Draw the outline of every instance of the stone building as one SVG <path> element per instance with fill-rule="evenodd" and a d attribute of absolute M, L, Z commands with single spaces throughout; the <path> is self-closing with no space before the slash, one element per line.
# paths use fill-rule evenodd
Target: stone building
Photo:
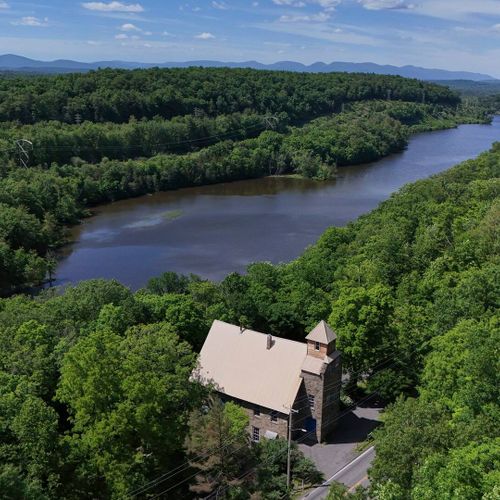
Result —
<path fill-rule="evenodd" d="M 246 329 L 216 320 L 212 325 L 198 358 L 198 367 L 192 375 L 204 384 L 212 384 L 224 401 L 232 400 L 247 410 L 249 417 L 249 432 L 254 442 L 264 438 L 287 437 L 290 409 L 292 409 L 292 429 L 295 439 L 307 433 L 307 437 L 322 442 L 333 431 L 339 411 L 341 376 L 340 352 L 336 350 L 336 335 L 323 320 L 305 337 L 306 343 L 294 341 Z"/>

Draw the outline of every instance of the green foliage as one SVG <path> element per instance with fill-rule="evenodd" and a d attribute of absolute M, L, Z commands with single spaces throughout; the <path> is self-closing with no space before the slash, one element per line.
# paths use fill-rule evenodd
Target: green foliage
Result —
<path fill-rule="evenodd" d="M 196 389 L 188 380 L 194 364 L 194 357 L 188 344 L 180 341 L 169 325 L 157 324 L 130 328 L 124 337 L 105 330 L 99 330 L 82 339 L 66 353 L 62 367 L 57 399 L 68 407 L 72 431 L 65 440 L 70 449 L 70 456 L 75 462 L 75 482 L 84 483 L 90 491 L 100 491 L 98 477 L 103 477 L 110 497 L 125 497 L 127 492 L 151 479 L 154 475 L 175 464 L 175 458 L 183 442 L 187 412 L 196 404 Z"/>
<path fill-rule="evenodd" d="M 353 500 L 364 500 L 368 498 L 365 489 L 362 487 L 358 487 L 354 492 L 350 492 L 346 486 L 333 480 L 328 490 L 328 493 L 325 500 L 342 500 L 346 499 Z M 377 497 L 376 496 L 377 500 L 382 500 L 382 497 Z M 388 496 L 385 500 L 389 500 Z"/>
<path fill-rule="evenodd" d="M 428 457 L 419 471 L 413 491 L 412 498 L 419 500 L 439 500 L 444 498 L 470 500 L 486 497 L 494 493 L 500 483 L 500 438 L 495 438 L 480 444 L 472 443 L 462 448 L 454 449 L 448 454 L 435 454 Z"/>
<path fill-rule="evenodd" d="M 406 491 L 411 488 L 414 475 L 429 454 L 446 449 L 452 436 L 452 431 L 448 424 L 449 414 L 440 404 L 431 402 L 427 403 L 410 398 L 406 400 L 400 399 L 385 415 L 383 428 L 374 431 L 377 458 L 370 472 L 370 479 L 376 484 L 392 481 Z"/>
<path fill-rule="evenodd" d="M 389 89 L 394 100 L 421 102 L 423 90 L 429 103 L 456 104 L 459 96 L 445 87 L 395 76 L 337 73 L 302 73 L 220 68 L 192 68 L 183 69 L 140 69 L 132 71 L 108 69 L 81 74 L 0 78 L 0 121 L 17 121 L 30 123 L 47 120 L 74 123 L 77 113 L 82 121 L 124 123 L 132 116 L 138 119 L 159 116 L 168 119 L 173 117 L 193 114 L 213 116 L 236 112 L 285 113 L 295 118 L 304 118 L 340 107 L 342 102 L 371 99 L 385 99 Z"/>
<path fill-rule="evenodd" d="M 166 274 L 135 294 L 115 281 L 94 280 L 61 290 L 50 290 L 33 297 L 19 295 L 0 300 L 0 486 L 6 498 L 121 498 L 187 460 L 183 445 L 190 430 L 193 465 L 199 450 L 216 449 L 222 434 L 240 436 L 244 454 L 230 457 L 227 476 L 234 478 L 251 469 L 247 482 L 228 486 L 225 496 L 243 499 L 251 493 L 271 496 L 284 489 L 284 462 L 271 451 L 283 448 L 283 442 L 263 443 L 252 450 L 266 456 L 271 472 L 248 450 L 245 415 L 229 403 L 219 412 L 219 427 L 212 420 L 210 433 L 197 431 L 191 414 L 200 408 L 200 389 L 189 381 L 195 355 L 212 320 L 216 318 L 297 340 L 321 319 L 330 318 L 350 372 L 389 401 L 398 400 L 385 412 L 383 428 L 375 432 L 376 457 L 370 478 L 378 498 L 486 498 L 498 496 L 496 468 L 500 422 L 498 384 L 499 202 L 500 144 L 491 151 L 432 178 L 407 186 L 369 214 L 344 228 L 331 228 L 295 262 L 275 266 L 268 263 L 252 264 L 245 275 L 231 274 L 219 283 Z M 1 171 L 0 273 L 2 288 L 9 289 L 44 271 L 43 245 L 51 246 L 60 236 L 57 227 L 77 221 L 86 203 L 160 188 L 219 180 L 221 171 L 235 179 L 287 168 L 294 155 L 282 149 L 289 144 L 326 162 L 333 158 L 327 145 L 339 130 L 349 133 L 347 112 L 315 121 L 286 135 L 270 130 L 259 139 L 214 145 L 186 156 L 163 156 L 143 162 L 81 164 Z M 370 126 L 387 121 L 389 131 L 415 125 L 422 108 L 400 102 L 388 106 L 372 102 L 376 114 L 394 113 L 392 117 L 378 116 Z M 152 495 L 185 480 L 175 494 L 187 497 L 190 469 L 149 488 Z M 307 460 L 294 463 L 294 480 L 306 479 L 314 472 Z M 370 137 L 369 151 L 385 152 L 383 131 Z M 197 468 L 209 489 L 226 478 Z M 356 140 L 348 149 L 366 154 L 364 142 Z M 207 413 L 197 412 L 201 428 L 208 429 Z M 198 465 L 220 467 L 220 459 L 213 464 L 197 461 Z M 345 152 L 343 139 L 335 145 Z M 230 170 L 231 161 L 242 170 Z"/>
<path fill-rule="evenodd" d="M 269 500 L 277 500 L 281 498 L 289 498 L 289 493 L 286 488 L 287 452 L 287 441 L 283 439 L 267 440 L 265 439 L 260 441 L 256 448 L 258 464 L 257 469 L 256 488 L 262 498 Z M 293 484 L 302 486 L 302 482 L 306 485 L 315 485 L 321 482 L 323 478 L 322 473 L 317 470 L 313 462 L 308 458 L 304 456 L 295 443 L 292 443 L 291 458 L 291 473 Z"/>
<path fill-rule="evenodd" d="M 186 442 L 186 448 L 188 455 L 192 457 L 191 465 L 199 471 L 191 488 L 195 493 L 205 495 L 213 492 L 241 486 L 244 482 L 240 477 L 244 469 L 252 465 L 252 455 L 249 449 L 248 422 L 248 416 L 244 409 L 231 402 L 225 404 L 220 401 L 217 396 L 211 396 L 206 406 L 202 409 L 195 409 L 189 419 L 189 432 Z"/>
<path fill-rule="evenodd" d="M 372 161 L 401 149 L 406 145 L 410 122 L 421 129 L 455 125 L 459 119 L 448 107 L 393 101 L 367 101 L 353 103 L 347 111 L 314 119 L 302 127 L 280 127 L 279 131 L 263 130 L 254 123 L 263 119 L 244 114 L 229 118 L 222 115 L 210 120 L 198 117 L 176 118 L 177 122 L 167 124 L 158 119 L 148 122 L 131 121 L 127 124 L 86 124 L 81 126 L 60 124 L 56 122 L 36 124 L 20 130 L 7 123 L 0 127 L 0 142 L 3 133 L 7 144 L 21 133 L 34 141 L 36 154 L 32 155 L 33 168 L 20 169 L 9 163 L 0 181 L 0 293 L 7 294 L 19 286 L 40 283 L 51 274 L 53 265 L 49 252 L 64 241 L 63 225 L 77 222 L 86 213 L 84 207 L 161 190 L 294 172 L 321 181 L 335 176 L 337 166 Z M 168 127 L 176 127 L 182 123 L 184 127 L 181 144 L 185 148 L 180 151 L 170 146 L 163 148 L 156 144 L 160 137 L 169 136 Z M 182 289 L 184 277 L 175 285 L 175 278 L 167 274 L 152 280 L 148 288 L 153 291 Z M 227 130 L 230 126 L 249 131 L 258 137 L 237 142 L 228 139 L 245 139 L 245 133 L 231 136 L 220 132 L 217 127 Z M 207 143 L 199 140 L 204 133 L 212 137 Z M 185 149 L 188 144 L 196 144 L 198 151 Z"/>

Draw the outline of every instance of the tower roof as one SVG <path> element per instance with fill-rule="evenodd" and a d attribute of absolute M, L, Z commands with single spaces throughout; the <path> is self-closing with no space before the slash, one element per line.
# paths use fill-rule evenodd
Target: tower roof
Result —
<path fill-rule="evenodd" d="M 306 341 L 307 340 L 323 343 L 321 344 L 328 344 L 335 340 L 337 336 L 326 322 L 322 320 L 318 324 L 306 337 Z"/>

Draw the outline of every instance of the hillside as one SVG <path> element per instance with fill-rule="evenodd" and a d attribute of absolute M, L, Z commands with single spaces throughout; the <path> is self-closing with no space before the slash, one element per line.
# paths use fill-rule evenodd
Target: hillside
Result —
<path fill-rule="evenodd" d="M 357 375 L 358 391 L 375 392 L 389 402 L 404 394 L 385 415 L 385 427 L 374 435 L 377 457 L 370 479 L 379 498 L 412 498 L 440 500 L 467 490 L 467 498 L 493 498 L 498 484 L 499 395 L 498 256 L 500 145 L 496 144 L 491 151 L 433 177 L 407 186 L 373 211 L 345 228 L 331 228 L 297 260 L 286 265 L 252 264 L 245 276 L 231 274 L 218 284 L 168 273 L 151 281 L 148 288 L 134 294 L 116 282 L 97 280 L 59 291 L 51 290 L 34 298 L 23 295 L 0 300 L 0 341 L 4 349 L 0 365 L 0 404 L 4 418 L 0 440 L 2 489 L 13 498 L 124 498 L 140 487 L 150 495 L 171 488 L 171 498 L 189 498 L 188 486 L 193 479 L 191 468 L 177 469 L 186 459 L 184 445 L 189 414 L 198 405 L 199 389 L 189 379 L 196 352 L 215 318 L 299 340 L 318 320 L 327 318 L 336 331 L 346 370 Z M 252 477 L 234 494 L 246 499 L 256 489 Z M 176 474 L 161 476 L 176 467 Z"/>

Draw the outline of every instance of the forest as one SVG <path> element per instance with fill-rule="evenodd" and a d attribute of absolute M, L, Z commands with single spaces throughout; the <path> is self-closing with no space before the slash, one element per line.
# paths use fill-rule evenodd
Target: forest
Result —
<path fill-rule="evenodd" d="M 458 498 L 491 500 L 498 497 L 500 449 L 498 296 L 500 284 L 498 254 L 500 146 L 437 176 L 406 186 L 372 212 L 345 227 L 328 229 L 299 259 L 287 264 L 253 263 L 244 275 L 232 273 L 219 283 L 166 272 L 135 293 L 115 281 L 93 280 L 63 289 L 49 288 L 35 294 L 30 287 L 51 279 L 55 269 L 57 248 L 66 242 L 66 228 L 88 216 L 94 205 L 162 190 L 271 175 L 293 174 L 320 180 L 332 178 L 342 166 L 372 161 L 404 148 L 412 133 L 489 120 L 480 101 L 464 100 L 446 87 L 397 77 L 356 74 L 309 74 L 244 70 L 190 68 L 125 71 L 111 70 L 53 76 L 15 75 L 0 78 L 0 295 L 0 436 L 0 492 L 7 499 L 180 498 L 214 494 L 230 499 L 280 499 L 290 497 L 286 487 L 286 445 L 280 440 L 249 447 L 245 415 L 237 405 L 222 405 L 189 377 L 212 320 L 220 319 L 299 341 L 320 319 L 327 319 L 337 332 L 345 370 L 352 375 L 343 390 L 344 403 L 375 395 L 388 404 L 382 427 L 373 434 L 378 455 L 370 473 L 371 491 L 359 491 L 350 497 L 394 500 Z M 322 476 L 296 447 L 292 454 L 292 484 L 316 484 Z M 33 144 L 22 151 L 14 142 L 22 137 Z M 333 488 L 329 498 L 347 498 L 350 494 Z"/>
<path fill-rule="evenodd" d="M 50 280 L 55 267 L 54 253 L 66 240 L 65 229 L 89 214 L 88 209 L 98 204 L 163 190 L 270 175 L 294 174 L 320 180 L 334 177 L 337 167 L 372 161 L 404 148 L 411 133 L 455 126 L 460 123 L 487 122 L 488 118 L 481 106 L 464 106 L 457 95 L 445 87 L 397 77 L 356 74 L 308 74 L 243 70 L 191 68 L 187 69 L 122 71 L 105 70 L 81 74 L 0 78 L 0 252 L 0 295 L 6 295 Z M 21 147 L 15 144 L 19 137 L 30 142 Z"/>
<path fill-rule="evenodd" d="M 146 288 L 134 293 L 115 281 L 93 280 L 63 290 L 51 289 L 33 297 L 22 294 L 0 300 L 0 340 L 4 354 L 0 360 L 0 487 L 6 498 L 151 498 L 163 494 L 173 499 L 217 491 L 225 498 L 286 498 L 283 442 L 268 442 L 242 455 L 244 418 L 236 405 L 219 406 L 188 377 L 212 320 L 217 318 L 300 341 L 318 320 L 326 318 L 336 331 L 345 369 L 352 376 L 343 393 L 354 399 L 374 393 L 388 403 L 382 427 L 373 434 L 377 457 L 370 472 L 371 492 L 331 493 L 330 498 L 425 499 L 493 499 L 498 497 L 500 449 L 499 282 L 500 146 L 498 142 L 490 151 L 438 175 L 406 186 L 375 210 L 343 228 L 332 227 L 296 261 L 281 265 L 253 263 L 245 275 L 232 273 L 219 283 L 167 273 L 151 280 Z M 294 450 L 293 481 L 315 482 L 320 478 L 311 463 Z M 214 447 L 221 435 L 231 436 L 227 447 Z M 207 401 L 208 413 L 198 412 L 202 400 Z"/>
<path fill-rule="evenodd" d="M 339 109 L 345 102 L 387 98 L 389 92 L 391 99 L 454 106 L 460 102 L 459 95 L 443 86 L 395 76 L 337 73 L 303 73 L 220 68 L 194 68 L 181 69 L 116 70 L 108 69 L 81 74 L 0 78 L 0 121 L 18 121 L 25 124 L 54 120 L 67 123 L 81 121 L 127 123 L 132 115 L 137 119 L 160 117 L 168 120 L 176 116 L 190 115 L 198 111 L 213 117 L 218 115 L 249 111 L 260 114 L 273 113 L 285 113 L 293 120 L 310 118 Z"/>

